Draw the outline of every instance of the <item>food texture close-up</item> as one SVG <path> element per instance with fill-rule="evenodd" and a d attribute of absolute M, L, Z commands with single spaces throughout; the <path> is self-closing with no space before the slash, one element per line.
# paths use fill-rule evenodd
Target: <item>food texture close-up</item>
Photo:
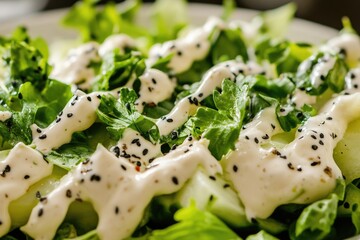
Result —
<path fill-rule="evenodd" d="M 130 0 L 119 2 L 91 0 L 73 1 L 50 1 L 0 0 L 0 239 L 9 240 L 123 240 L 219 240 L 323 240 L 360 239 L 360 38 L 357 31 L 360 23 L 350 8 L 338 9 L 341 16 L 331 15 L 332 1 L 319 16 L 312 15 L 317 4 L 308 1 L 212 1 L 197 3 L 180 0 L 160 0 L 149 2 Z"/>

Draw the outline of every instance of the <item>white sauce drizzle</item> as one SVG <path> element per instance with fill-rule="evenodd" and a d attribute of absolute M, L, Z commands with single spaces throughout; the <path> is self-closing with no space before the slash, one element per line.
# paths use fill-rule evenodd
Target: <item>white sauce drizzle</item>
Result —
<path fill-rule="evenodd" d="M 239 60 L 231 60 L 219 64 L 213 67 L 205 73 L 198 89 L 192 94 L 184 98 L 178 102 L 171 112 L 157 121 L 157 123 L 161 135 L 168 135 L 173 130 L 179 127 L 186 122 L 188 118 L 196 112 L 199 103 L 212 93 L 216 88 L 221 86 L 222 81 L 227 78 L 233 80 L 234 80 L 236 76 L 240 74 L 247 75 L 251 75 L 256 74 L 265 73 L 264 69 L 255 63 L 254 62 L 250 62 L 246 64 Z"/>
<path fill-rule="evenodd" d="M 0 201 L 1 205 L 0 212 L 0 236 L 5 235 L 10 229 L 11 225 L 11 221 L 8 209 L 10 203 L 25 194 L 30 186 L 45 177 L 51 174 L 52 170 L 52 164 L 46 162 L 38 151 L 26 146 L 22 143 L 18 143 L 9 153 L 5 160 L 0 162 Z"/>
<path fill-rule="evenodd" d="M 51 239 L 64 218 L 70 204 L 78 198 L 92 203 L 99 217 L 99 222 L 96 230 L 100 239 L 113 240 L 123 239 L 130 236 L 142 219 L 144 210 L 154 196 L 164 194 L 169 194 L 179 190 L 183 185 L 194 173 L 199 165 L 202 165 L 208 174 L 213 175 L 222 171 L 220 165 L 207 149 L 207 142 L 203 141 L 198 142 L 181 146 L 164 157 L 158 158 L 142 173 L 137 172 L 131 164 L 125 159 L 116 157 L 100 145 L 88 162 L 81 163 L 78 167 L 64 177 L 58 187 L 46 197 L 46 201 L 41 202 L 33 209 L 28 223 L 21 229 L 34 238 L 40 240 Z"/>
<path fill-rule="evenodd" d="M 291 98 L 291 102 L 295 104 L 296 107 L 300 108 L 304 106 L 305 104 L 310 105 L 315 104 L 316 102 L 316 96 L 313 96 L 306 93 L 306 92 L 299 89 L 295 89 L 295 90 Z"/>
<path fill-rule="evenodd" d="M 176 82 L 171 80 L 168 75 L 163 72 L 156 69 L 147 69 L 139 78 L 141 85 L 139 92 L 139 97 L 136 102 L 136 107 L 139 112 L 142 112 L 145 104 L 155 105 L 164 100 L 170 98 L 176 86 Z"/>
<path fill-rule="evenodd" d="M 261 112 L 242 132 L 236 145 L 236 150 L 228 155 L 225 161 L 227 174 L 232 181 L 245 207 L 247 218 L 267 218 L 280 205 L 290 203 L 309 203 L 324 197 L 334 189 L 337 177 L 341 179 L 342 175 L 333 158 L 333 150 L 337 143 L 343 136 L 349 123 L 359 117 L 360 99 L 360 92 L 347 96 L 339 96 L 325 107 L 318 116 L 312 117 L 299 129 L 294 141 L 288 144 L 282 149 L 267 149 L 263 147 L 280 129 L 273 109 L 269 108 Z"/>
<path fill-rule="evenodd" d="M 70 142 L 73 132 L 82 131 L 90 127 L 95 121 L 97 117 L 96 111 L 100 103 L 101 94 L 96 92 L 86 94 L 80 91 L 77 91 L 72 99 L 68 103 L 63 110 L 53 122 L 45 129 L 41 129 L 34 124 L 32 127 L 33 138 L 33 142 L 38 150 L 44 153 L 48 153 L 53 149 L 55 149 L 66 143 Z"/>
<path fill-rule="evenodd" d="M 143 137 L 136 131 L 128 128 L 124 132 L 122 137 L 115 146 L 111 148 L 111 151 L 118 157 L 126 158 L 129 162 L 136 166 L 138 171 L 144 171 L 149 164 L 157 157 L 162 156 L 161 148 L 161 144 L 154 144 L 147 140 Z"/>
<path fill-rule="evenodd" d="M 0 121 L 3 122 L 4 122 L 12 117 L 12 113 L 9 111 L 0 111 Z"/>
<path fill-rule="evenodd" d="M 349 71 L 345 78 L 345 88 L 344 92 L 348 94 L 352 94 L 360 91 L 360 68 L 356 68 Z"/>
<path fill-rule="evenodd" d="M 98 62 L 101 60 L 98 51 L 99 45 L 95 42 L 90 42 L 79 47 L 71 50 L 68 55 L 66 61 L 59 65 L 55 65 L 53 72 L 51 73 L 51 77 L 59 80 L 71 85 L 76 85 L 83 89 L 88 89 L 91 87 L 91 83 L 95 76 L 94 68 L 89 67 L 90 62 Z"/>
<path fill-rule="evenodd" d="M 99 54 L 102 58 L 107 54 L 111 52 L 116 49 L 119 49 L 119 54 L 124 54 L 126 48 L 133 48 L 137 45 L 136 44 L 134 39 L 125 34 L 114 34 L 116 35 L 112 35 L 105 39 L 105 40 L 101 45 L 99 48 Z"/>
<path fill-rule="evenodd" d="M 147 62 L 147 66 L 152 66 L 158 59 L 173 54 L 168 66 L 172 71 L 174 73 L 180 73 L 185 71 L 190 68 L 194 61 L 201 60 L 206 57 L 210 48 L 210 42 L 209 37 L 212 32 L 215 28 L 221 29 L 226 27 L 225 23 L 218 18 L 210 18 L 205 24 L 204 26 L 195 29 L 189 32 L 185 37 L 178 39 L 166 42 L 162 44 L 156 44 L 150 49 L 149 54 L 149 58 Z"/>
<path fill-rule="evenodd" d="M 360 59 L 360 39 L 358 35 L 350 33 L 344 33 L 328 41 L 321 49 L 325 51 L 336 53 L 344 53 L 345 56 L 347 61 L 352 65 L 359 63 Z"/>

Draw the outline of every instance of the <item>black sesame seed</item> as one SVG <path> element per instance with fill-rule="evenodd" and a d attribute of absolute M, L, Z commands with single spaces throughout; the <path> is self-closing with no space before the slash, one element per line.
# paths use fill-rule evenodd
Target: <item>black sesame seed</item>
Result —
<path fill-rule="evenodd" d="M 201 97 L 199 98 L 203 97 L 203 93 L 200 93 L 199 95 L 198 93 L 198 97 Z"/>
<path fill-rule="evenodd" d="M 70 189 L 69 188 L 66 192 L 66 197 L 71 198 L 72 197 L 72 193 Z"/>
<path fill-rule="evenodd" d="M 56 121 L 56 123 L 59 123 L 61 120 L 61 118 L 57 118 Z"/>
<path fill-rule="evenodd" d="M 173 176 L 172 178 L 172 182 L 176 185 L 178 185 L 178 181 L 177 177 Z"/>
<path fill-rule="evenodd" d="M 309 165 L 313 166 L 320 165 L 321 162 L 319 161 L 314 161 Z"/>
<path fill-rule="evenodd" d="M 142 163 L 140 161 L 136 161 L 136 165 L 139 167 L 141 167 Z"/>
<path fill-rule="evenodd" d="M 115 214 L 118 214 L 119 212 L 119 207 L 117 205 L 115 208 Z"/>
<path fill-rule="evenodd" d="M 297 166 L 297 171 L 301 172 L 302 171 L 302 167 L 301 166 Z"/>
<path fill-rule="evenodd" d="M 317 150 L 318 148 L 318 146 L 317 145 L 313 145 L 310 147 L 314 150 Z"/>
<path fill-rule="evenodd" d="M 25 180 L 30 178 L 30 176 L 29 175 L 25 175 L 24 178 Z"/>
<path fill-rule="evenodd" d="M 18 99 L 21 99 L 19 100 L 23 99 L 23 97 L 22 93 L 19 93 L 18 95 Z"/>
<path fill-rule="evenodd" d="M 223 188 L 227 188 L 231 186 L 230 185 L 226 183 L 226 184 L 223 185 Z"/>
<path fill-rule="evenodd" d="M 126 165 L 125 167 L 122 163 L 121 166 L 121 167 L 125 172 L 127 170 Z"/>
<path fill-rule="evenodd" d="M 201 46 L 200 42 L 199 44 L 198 42 L 196 45 L 196 48 L 200 48 Z"/>
<path fill-rule="evenodd" d="M 87 100 L 91 102 L 92 100 L 90 96 L 89 97 L 88 95 Z"/>
<path fill-rule="evenodd" d="M 244 139 L 249 140 L 249 137 L 247 136 L 244 137 L 246 138 Z"/>
<path fill-rule="evenodd" d="M 320 75 L 320 79 L 323 81 L 327 78 L 323 75 Z"/>
<path fill-rule="evenodd" d="M 115 146 L 112 150 L 115 154 L 116 157 L 119 157 L 120 155 L 120 148 L 117 146 Z"/>
<path fill-rule="evenodd" d="M 36 129 L 37 133 L 41 133 L 43 131 L 39 128 Z"/>
<path fill-rule="evenodd" d="M 327 117 L 326 120 L 332 120 L 334 118 L 330 117 Z"/>
<path fill-rule="evenodd" d="M 142 153 L 144 156 L 148 154 L 148 149 L 145 148 Z"/>
<path fill-rule="evenodd" d="M 101 95 L 99 93 L 96 97 L 99 99 L 101 99 Z"/>
<path fill-rule="evenodd" d="M 233 171 L 236 172 L 238 171 L 238 169 L 237 165 L 233 165 Z"/>
<path fill-rule="evenodd" d="M 318 138 L 314 135 L 311 135 L 312 138 L 316 140 Z"/>
<path fill-rule="evenodd" d="M 43 134 L 39 136 L 39 139 L 46 139 L 47 135 L 45 134 Z"/>
<path fill-rule="evenodd" d="M 256 137 L 255 136 L 254 141 L 257 145 L 259 142 L 258 138 Z"/>
<path fill-rule="evenodd" d="M 157 82 L 155 78 L 152 78 L 152 82 L 153 84 L 157 84 Z"/>
<path fill-rule="evenodd" d="M 38 217 L 41 217 L 42 216 L 44 212 L 43 208 L 40 208 L 38 212 Z"/>
<path fill-rule="evenodd" d="M 343 204 L 344 208 L 346 208 L 346 209 L 350 208 L 350 204 L 348 202 L 344 202 L 344 206 Z"/>
<path fill-rule="evenodd" d="M 216 180 L 215 176 L 209 176 L 209 180 L 210 179 L 214 181 L 216 181 Z"/>
<path fill-rule="evenodd" d="M 280 112 L 285 112 L 285 109 L 284 108 L 280 108 Z"/>
<path fill-rule="evenodd" d="M 293 163 L 288 163 L 287 165 L 289 169 L 294 170 L 294 168 L 292 164 Z"/>
<path fill-rule="evenodd" d="M 67 116 L 69 118 L 73 116 L 73 113 L 68 113 Z"/>
<path fill-rule="evenodd" d="M 355 79 L 356 77 L 357 76 L 353 73 L 351 73 L 350 76 L 351 79 Z"/>
<path fill-rule="evenodd" d="M 262 137 L 264 140 L 269 139 L 269 138 L 268 134 L 266 134 L 263 136 Z"/>
<path fill-rule="evenodd" d="M 172 131 L 171 134 L 171 138 L 172 140 L 176 140 L 178 138 L 178 134 L 177 131 Z"/>
<path fill-rule="evenodd" d="M 97 181 L 97 182 L 101 181 L 101 177 L 98 175 L 94 174 L 90 177 L 90 181 Z"/>
<path fill-rule="evenodd" d="M 165 120 L 170 123 L 173 122 L 173 119 L 169 118 Z"/>
<path fill-rule="evenodd" d="M 271 124 L 271 126 L 274 130 L 275 129 L 275 125 L 273 124 Z"/>
<path fill-rule="evenodd" d="M 356 90 L 358 88 L 358 84 L 355 84 L 353 85 Z"/>
<path fill-rule="evenodd" d="M 41 198 L 41 194 L 38 190 L 35 194 L 36 198 L 40 199 Z"/>
<path fill-rule="evenodd" d="M 177 51 L 177 55 L 180 56 L 182 56 L 182 52 L 181 51 Z"/>
<path fill-rule="evenodd" d="M 321 139 L 319 142 L 320 145 L 324 145 L 323 141 Z"/>
<path fill-rule="evenodd" d="M 324 134 L 322 133 L 319 134 L 320 138 L 324 138 Z"/>

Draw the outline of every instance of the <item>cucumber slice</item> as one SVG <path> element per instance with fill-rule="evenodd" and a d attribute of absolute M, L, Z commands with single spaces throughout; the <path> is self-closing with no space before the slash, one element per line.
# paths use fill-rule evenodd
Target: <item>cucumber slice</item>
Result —
<path fill-rule="evenodd" d="M 243 205 L 241 203 L 235 191 L 231 188 L 229 184 L 219 176 L 209 176 L 201 169 L 199 169 L 180 191 L 177 193 L 175 198 L 181 207 L 188 207 L 192 201 L 195 201 L 196 207 L 202 210 L 207 210 L 214 214 L 225 222 L 234 227 L 245 227 L 250 225 L 250 224 L 246 217 Z"/>

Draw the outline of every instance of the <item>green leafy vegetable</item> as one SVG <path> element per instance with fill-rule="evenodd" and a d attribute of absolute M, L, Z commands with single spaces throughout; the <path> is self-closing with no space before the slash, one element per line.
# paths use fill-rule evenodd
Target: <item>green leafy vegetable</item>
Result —
<path fill-rule="evenodd" d="M 335 220 L 337 212 L 338 196 L 335 194 L 330 194 L 329 198 L 317 201 L 308 206 L 304 210 L 301 214 L 296 223 L 295 233 L 296 239 L 322 239 L 326 236 L 331 232 L 331 228 Z"/>
<path fill-rule="evenodd" d="M 247 240 L 277 240 L 279 239 L 271 235 L 263 230 L 262 230 L 257 233 L 258 234 L 248 236 L 246 239 Z"/>
<path fill-rule="evenodd" d="M 195 129 L 194 136 L 199 136 L 200 134 L 204 137 L 210 140 L 209 149 L 218 160 L 230 150 L 234 148 L 234 144 L 239 135 L 243 120 L 245 116 L 245 110 L 248 100 L 246 87 L 241 88 L 233 82 L 229 80 L 224 80 L 222 86 L 222 92 L 214 91 L 214 100 L 217 110 L 208 108 L 200 107 L 194 117 L 189 120 L 192 129 Z"/>
<path fill-rule="evenodd" d="M 240 240 L 241 238 L 216 217 L 210 213 L 205 211 L 201 211 L 195 208 L 194 205 L 188 206 L 190 207 L 180 209 L 176 212 L 174 217 L 176 221 L 180 222 L 162 230 L 155 230 L 148 239 L 152 240 L 156 240 L 165 239 L 170 240 L 174 239 L 179 240 L 202 239 L 213 240 L 211 239 L 236 240 Z"/>
<path fill-rule="evenodd" d="M 131 90 L 127 88 L 121 88 L 118 101 L 113 95 L 106 95 L 102 96 L 100 105 L 97 111 L 100 120 L 107 125 L 107 129 L 113 138 L 117 140 L 121 138 L 123 133 L 126 128 L 131 128 L 139 132 L 143 136 L 149 140 L 153 142 L 159 140 L 159 132 L 157 127 L 154 121 L 146 116 L 142 115 L 136 110 L 135 106 L 135 102 L 137 98 L 137 95 L 134 90 Z"/>

